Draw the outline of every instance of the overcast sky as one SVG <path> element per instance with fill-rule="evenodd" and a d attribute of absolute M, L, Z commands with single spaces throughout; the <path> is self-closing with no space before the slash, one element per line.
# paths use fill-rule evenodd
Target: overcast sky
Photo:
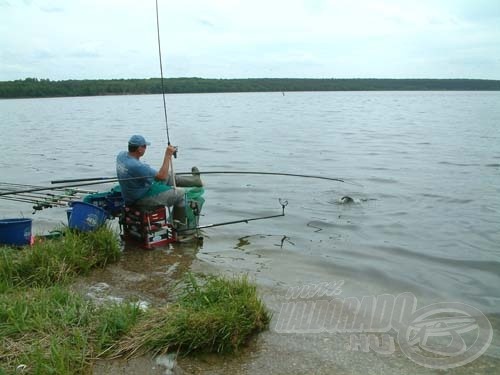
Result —
<path fill-rule="evenodd" d="M 164 77 L 241 78 L 278 77 L 305 78 L 465 78 L 500 79 L 500 0 L 158 0 Z M 0 0 L 0 81 L 34 77 L 54 80 L 75 79 L 146 78 L 160 76 L 156 27 L 155 0 Z"/>

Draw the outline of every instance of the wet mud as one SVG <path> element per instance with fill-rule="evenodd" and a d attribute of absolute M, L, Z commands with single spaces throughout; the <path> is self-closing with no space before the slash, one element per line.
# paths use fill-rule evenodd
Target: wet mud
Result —
<path fill-rule="evenodd" d="M 174 289 L 189 269 L 196 256 L 197 247 L 193 245 L 175 244 L 176 245 L 148 250 L 129 245 L 124 248 L 123 255 L 118 263 L 108 265 L 104 268 L 95 270 L 89 275 L 80 279 L 73 287 L 98 302 L 106 299 L 142 301 L 148 305 L 162 305 L 174 300 Z"/>
<path fill-rule="evenodd" d="M 325 280 L 343 279 L 341 271 L 337 274 L 334 266 L 325 275 L 324 264 L 319 265 L 293 249 L 297 245 L 290 241 L 283 241 L 283 236 L 253 235 L 237 239 L 232 248 L 220 250 L 211 245 L 204 247 L 197 243 L 177 244 L 151 250 L 146 250 L 130 247 L 126 248 L 121 261 L 80 280 L 75 287 L 98 302 L 113 301 L 117 299 L 130 299 L 139 301 L 146 306 L 164 304 L 175 299 L 175 287 L 188 271 L 206 273 L 231 275 L 246 274 L 257 283 L 261 297 L 272 314 L 270 329 L 252 338 L 240 352 L 231 355 L 217 354 L 191 354 L 186 356 L 171 354 L 154 358 L 149 356 L 125 360 L 97 361 L 93 370 L 95 375 L 139 374 L 219 374 L 226 375 L 242 374 L 398 374 L 404 373 L 421 374 L 438 374 L 438 370 L 422 367 L 409 360 L 396 346 L 395 351 L 388 356 L 372 351 L 354 350 L 350 349 L 350 335 L 327 332 L 283 333 L 276 329 L 287 288 L 294 285 Z M 454 374 L 495 374 L 500 361 L 486 355 L 469 364 L 449 371 Z M 354 280 L 347 280 L 340 291 L 347 296 L 364 289 L 363 293 L 377 293 L 368 286 L 359 284 Z"/>

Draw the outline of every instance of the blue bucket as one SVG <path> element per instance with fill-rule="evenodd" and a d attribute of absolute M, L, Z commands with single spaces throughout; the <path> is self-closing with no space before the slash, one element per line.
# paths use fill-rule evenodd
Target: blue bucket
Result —
<path fill-rule="evenodd" d="M 17 246 L 21 246 L 30 244 L 31 240 L 32 223 L 32 219 L 22 218 L 14 218 L 10 219 L 4 219 L 0 220 L 0 244 L 10 245 Z"/>
<path fill-rule="evenodd" d="M 84 232 L 92 231 L 98 228 L 104 224 L 107 217 L 106 211 L 101 208 L 88 203 L 82 202 L 72 202 L 71 205 L 72 209 L 70 213 L 68 222 L 69 228 L 73 229 L 77 229 Z"/>

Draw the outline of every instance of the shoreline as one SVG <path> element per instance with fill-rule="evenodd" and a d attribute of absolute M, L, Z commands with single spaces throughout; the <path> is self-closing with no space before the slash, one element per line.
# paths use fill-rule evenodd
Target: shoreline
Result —
<path fill-rule="evenodd" d="M 23 80 L 9 81 L 0 81 L 0 99 L 59 97 L 76 97 L 122 95 L 167 94 L 220 93 L 277 92 L 284 94 L 288 92 L 344 92 L 359 91 L 363 92 L 378 91 L 500 91 L 500 80 L 476 79 L 390 79 L 352 78 L 348 79 L 336 78 L 311 79 L 307 78 L 256 78 L 234 79 L 210 79 L 194 77 L 182 77 L 178 78 L 119 79 L 73 80 L 53 81 L 49 79 L 27 78 Z"/>

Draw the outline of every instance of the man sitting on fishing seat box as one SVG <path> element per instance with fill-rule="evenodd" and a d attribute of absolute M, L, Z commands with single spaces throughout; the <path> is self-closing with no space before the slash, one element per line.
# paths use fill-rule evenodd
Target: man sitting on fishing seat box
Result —
<path fill-rule="evenodd" d="M 175 152 L 176 148 L 170 145 L 166 148 L 162 165 L 158 171 L 151 167 L 147 164 L 140 161 L 150 143 L 146 141 L 144 137 L 140 135 L 134 135 L 129 139 L 128 146 L 128 151 L 122 151 L 117 155 L 116 162 L 116 171 L 125 205 L 130 206 L 135 206 L 145 209 L 153 208 L 159 206 L 166 206 L 173 207 L 173 216 L 174 222 L 183 223 L 186 217 L 185 206 L 185 189 L 173 188 L 173 180 L 172 176 L 169 172 L 172 156 Z M 202 182 L 200 178 L 198 169 L 194 166 L 192 169 L 193 176 L 175 176 L 176 186 L 185 187 L 202 187 Z"/>

